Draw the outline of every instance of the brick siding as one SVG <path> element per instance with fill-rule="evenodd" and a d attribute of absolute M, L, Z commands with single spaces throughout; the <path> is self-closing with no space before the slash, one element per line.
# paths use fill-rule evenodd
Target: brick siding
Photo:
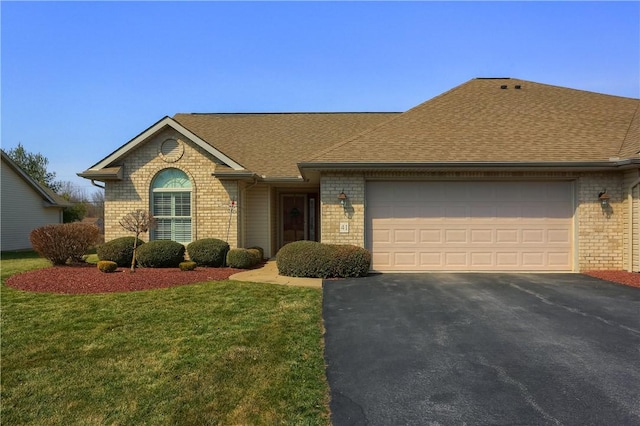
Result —
<path fill-rule="evenodd" d="M 618 172 L 598 173 L 558 172 L 549 173 L 521 172 L 408 172 L 366 173 L 325 173 L 321 179 L 321 195 L 322 201 L 321 222 L 321 238 L 323 242 L 365 246 L 365 219 L 366 181 L 371 179 L 398 180 L 463 180 L 467 179 L 498 180 L 543 180 L 547 179 L 570 180 L 574 182 L 575 202 L 574 228 L 576 235 L 574 239 L 577 245 L 575 270 L 616 270 L 623 269 L 623 256 L 624 212 L 627 208 L 626 194 L 623 185 L 623 174 Z M 603 211 L 597 194 L 605 188 L 610 197 L 610 209 Z M 347 211 L 343 210 L 337 197 L 343 189 L 349 198 Z M 340 233 L 340 223 L 349 223 L 349 233 Z"/>
<path fill-rule="evenodd" d="M 132 235 L 119 225 L 119 220 L 128 213 L 136 209 L 151 209 L 150 203 L 151 185 L 154 178 L 159 172 L 168 168 L 176 168 L 185 172 L 190 177 L 192 188 L 192 240 L 212 237 L 226 240 L 233 247 L 237 247 L 238 223 L 237 208 L 230 216 L 229 201 L 238 199 L 238 182 L 221 181 L 212 176 L 216 166 L 215 158 L 179 133 L 171 129 L 166 129 L 129 153 L 122 163 L 124 174 L 122 182 L 106 182 L 105 201 L 105 237 L 107 241 L 118 237 Z M 176 162 L 166 162 L 161 158 L 160 151 L 162 142 L 170 138 L 178 140 L 184 145 L 184 154 Z M 146 234 L 141 237 L 147 241 L 150 235 Z"/>

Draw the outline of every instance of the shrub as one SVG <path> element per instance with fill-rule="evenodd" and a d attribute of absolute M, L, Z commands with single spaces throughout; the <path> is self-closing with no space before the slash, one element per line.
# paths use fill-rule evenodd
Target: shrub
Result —
<path fill-rule="evenodd" d="M 259 249 L 253 248 L 249 248 L 245 250 L 247 250 L 249 254 L 251 254 L 255 259 L 254 265 L 256 265 L 263 261 L 263 257 L 262 253 Z"/>
<path fill-rule="evenodd" d="M 244 269 L 248 269 L 254 266 L 260 262 L 258 259 L 259 252 L 256 250 L 251 250 L 240 248 L 235 248 L 237 249 L 232 249 L 228 252 L 226 261 L 228 266 L 232 268 Z"/>
<path fill-rule="evenodd" d="M 278 269 L 281 275 L 301 277 L 320 277 L 324 278 L 332 276 L 331 272 L 332 252 L 329 245 L 311 241 L 299 241 L 290 243 L 281 248 L 276 257 Z"/>
<path fill-rule="evenodd" d="M 341 245 L 325 244 L 309 241 L 298 241 L 286 245 L 277 253 L 276 258 L 279 274 L 287 276 L 323 278 L 338 277 L 355 277 L 364 276 L 368 273 L 371 262 L 370 252 L 363 248 L 350 245 Z"/>
<path fill-rule="evenodd" d="M 133 254 L 133 248 L 135 237 L 131 236 L 117 238 L 102 245 L 97 248 L 97 255 L 100 260 L 109 260 L 115 262 L 120 267 L 126 267 L 131 265 Z M 137 243 L 138 248 L 145 243 L 139 238 Z"/>
<path fill-rule="evenodd" d="M 195 241 L 191 243 L 187 246 L 187 252 L 190 259 L 200 265 L 204 266 L 219 267 L 224 266 L 226 253 L 229 251 L 229 244 L 225 241 L 213 238 L 208 238 Z"/>
<path fill-rule="evenodd" d="M 108 273 L 115 272 L 118 267 L 118 266 L 115 262 L 111 261 L 105 261 L 98 261 L 97 266 L 97 267 L 101 272 Z"/>
<path fill-rule="evenodd" d="M 86 263 L 93 264 L 97 264 L 99 261 L 100 260 L 97 254 L 89 254 L 83 256 L 83 261 Z"/>
<path fill-rule="evenodd" d="M 256 246 L 252 246 L 254 247 L 249 247 L 246 249 L 251 250 L 257 250 L 259 251 L 259 255 L 260 261 L 264 260 L 264 250 L 262 247 Z"/>
<path fill-rule="evenodd" d="M 336 251 L 335 260 L 335 277 L 362 277 L 367 275 L 371 265 L 371 253 L 364 248 L 352 245 L 339 245 L 334 246 Z"/>
<path fill-rule="evenodd" d="M 34 229 L 30 234 L 30 241 L 34 250 L 42 256 L 50 261 L 55 265 L 65 265 L 67 261 L 80 262 L 83 256 L 88 249 L 99 241 L 100 233 L 97 227 L 93 225 L 80 223 L 73 223 L 49 225 Z"/>
<path fill-rule="evenodd" d="M 169 240 L 156 240 L 144 244 L 137 249 L 137 256 L 138 264 L 143 267 L 157 268 L 172 267 L 178 267 L 180 263 L 184 261 L 185 247 L 180 243 Z"/>
<path fill-rule="evenodd" d="M 183 261 L 185 262 L 181 262 L 179 265 L 180 270 L 185 271 L 191 271 L 195 269 L 197 265 L 195 262 L 191 261 Z"/>

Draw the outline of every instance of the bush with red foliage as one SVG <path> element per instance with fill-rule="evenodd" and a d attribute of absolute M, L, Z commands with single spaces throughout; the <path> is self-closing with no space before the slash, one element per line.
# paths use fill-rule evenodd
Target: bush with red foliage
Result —
<path fill-rule="evenodd" d="M 89 248 L 98 243 L 100 238 L 100 230 L 94 225 L 75 222 L 72 223 L 49 225 L 34 229 L 30 234 L 30 241 L 34 250 L 42 256 L 50 261 L 55 265 L 63 265 L 70 261 L 75 262 L 81 261 L 83 256 Z"/>

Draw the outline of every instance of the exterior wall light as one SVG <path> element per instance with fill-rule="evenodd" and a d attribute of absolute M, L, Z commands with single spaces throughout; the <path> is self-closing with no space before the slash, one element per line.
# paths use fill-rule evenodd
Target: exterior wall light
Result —
<path fill-rule="evenodd" d="M 610 196 L 607 194 L 606 189 L 602 189 L 604 190 L 598 194 L 598 199 L 603 209 L 606 209 L 609 205 Z"/>
<path fill-rule="evenodd" d="M 341 206 L 346 210 L 347 202 L 347 195 L 346 195 L 343 190 L 337 197 L 339 201 Z"/>

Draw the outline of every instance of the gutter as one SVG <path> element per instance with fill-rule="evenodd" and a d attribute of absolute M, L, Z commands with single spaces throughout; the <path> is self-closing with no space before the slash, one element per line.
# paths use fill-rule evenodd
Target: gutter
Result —
<path fill-rule="evenodd" d="M 307 181 L 301 176 L 295 177 L 268 177 L 264 175 L 260 177 L 262 177 L 262 181 L 266 183 L 298 183 Z"/>
<path fill-rule="evenodd" d="M 526 168 L 574 168 L 593 169 L 616 168 L 640 164 L 640 159 L 627 159 L 625 160 L 595 161 L 559 162 L 468 162 L 463 161 L 449 162 L 358 162 L 302 162 L 297 164 L 300 169 L 329 170 L 358 169 L 377 169 L 386 168 L 390 169 L 423 168 L 451 168 L 455 169 L 472 168 L 515 168 L 519 169 Z"/>

